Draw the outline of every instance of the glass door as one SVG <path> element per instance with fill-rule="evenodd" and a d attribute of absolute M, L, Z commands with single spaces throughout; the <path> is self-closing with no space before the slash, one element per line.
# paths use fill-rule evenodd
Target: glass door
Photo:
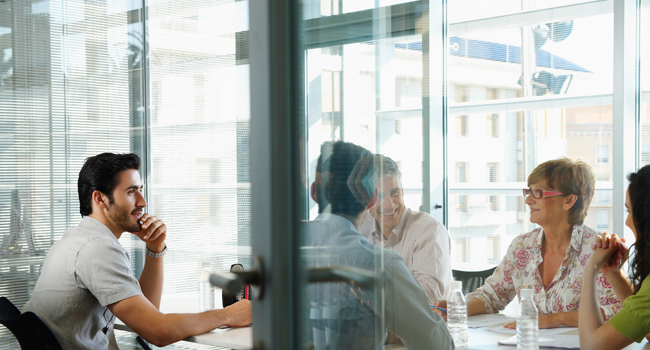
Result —
<path fill-rule="evenodd" d="M 446 281 L 429 294 L 412 263 L 417 252 L 386 246 L 398 231 L 404 232 L 404 217 L 421 215 L 442 226 L 446 221 L 444 170 L 445 147 L 443 118 L 445 109 L 445 22 L 443 2 L 361 1 L 268 1 L 250 5 L 251 147 L 252 228 L 252 253 L 258 264 L 258 299 L 253 303 L 254 343 L 256 348 L 371 349 L 385 343 L 402 343 L 412 346 L 450 341 L 443 320 L 430 312 L 429 303 L 447 293 Z M 450 239 L 443 227 L 446 249 L 449 256 Z"/>

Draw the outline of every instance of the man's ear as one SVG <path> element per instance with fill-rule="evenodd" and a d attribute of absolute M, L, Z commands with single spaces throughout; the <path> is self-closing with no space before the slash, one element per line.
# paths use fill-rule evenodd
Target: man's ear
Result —
<path fill-rule="evenodd" d="M 310 193 L 311 197 L 314 201 L 314 202 L 318 203 L 318 201 L 315 187 L 315 183 L 314 181 L 311 185 L 310 189 Z"/>
<path fill-rule="evenodd" d="M 105 208 L 107 207 L 109 203 L 108 199 L 102 192 L 95 190 L 92 194 L 92 202 L 101 208 Z"/>
<path fill-rule="evenodd" d="M 374 193 L 367 206 L 366 205 L 366 209 L 369 209 L 375 206 L 377 202 L 378 198 L 378 191 L 376 187 Z"/>

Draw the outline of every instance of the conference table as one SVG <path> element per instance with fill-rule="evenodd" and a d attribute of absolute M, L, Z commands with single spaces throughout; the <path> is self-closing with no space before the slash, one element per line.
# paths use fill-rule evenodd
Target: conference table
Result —
<path fill-rule="evenodd" d="M 513 315 L 499 314 L 470 316 L 468 320 L 468 347 L 463 349 L 474 350 L 508 349 L 516 350 L 516 346 L 498 344 L 499 341 L 503 341 L 515 335 L 515 331 L 506 329 L 502 325 L 515 319 Z M 219 329 L 199 335 L 190 337 L 184 340 L 190 342 L 227 348 L 244 350 L 253 348 L 253 338 L 252 327 L 244 327 L 240 328 L 229 328 Z M 198 312 L 198 292 L 189 292 L 163 296 L 161 304 L 161 311 L 167 313 L 189 313 Z M 550 330 L 540 330 L 540 346 L 543 340 L 556 342 L 563 340 L 570 344 L 577 345 L 578 329 L 569 326 Z M 628 350 L 650 349 L 650 343 L 644 339 L 640 344 L 634 343 L 624 349 Z M 407 349 L 401 344 L 391 344 L 384 348 L 388 350 L 400 350 Z M 128 327 L 118 320 L 115 325 L 115 330 L 132 331 Z M 218 301 L 216 306 L 220 308 L 220 294 L 218 291 Z"/>

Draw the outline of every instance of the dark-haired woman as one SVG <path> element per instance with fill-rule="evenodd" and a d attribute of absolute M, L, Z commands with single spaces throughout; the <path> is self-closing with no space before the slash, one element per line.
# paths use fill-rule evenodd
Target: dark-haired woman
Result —
<path fill-rule="evenodd" d="M 635 254 L 630 264 L 632 275 L 631 281 L 622 273 L 620 267 L 628 259 L 628 249 L 622 244 L 624 240 L 614 235 L 603 234 L 596 242 L 596 249 L 585 266 L 583 287 L 579 311 L 579 323 L 580 345 L 582 349 L 621 349 L 633 342 L 639 342 L 650 333 L 650 279 L 646 278 L 650 272 L 650 164 L 629 175 L 630 184 L 627 191 L 625 205 L 628 211 L 628 216 L 625 223 L 632 231 L 636 237 Z M 604 323 L 598 308 L 595 292 L 596 276 L 600 270 L 611 284 L 619 300 L 624 301 L 623 309 L 608 321 Z"/>

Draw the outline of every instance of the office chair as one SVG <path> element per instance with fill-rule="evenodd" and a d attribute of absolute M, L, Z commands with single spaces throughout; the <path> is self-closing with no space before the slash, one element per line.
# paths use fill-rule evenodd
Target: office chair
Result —
<path fill-rule="evenodd" d="M 484 284 L 485 280 L 492 275 L 496 268 L 496 266 L 487 270 L 477 271 L 470 271 L 452 270 L 452 275 L 455 281 L 461 281 L 463 286 L 463 294 L 466 295 L 474 291 Z"/>
<path fill-rule="evenodd" d="M 137 341 L 143 349 L 144 350 L 151 350 L 151 349 L 143 338 L 139 336 L 137 336 L 136 339 Z"/>
<path fill-rule="evenodd" d="M 50 329 L 37 315 L 32 312 L 26 312 L 22 314 L 6 297 L 0 297 L 0 322 L 12 332 L 18 341 L 23 350 L 63 350 L 60 344 Z"/>

